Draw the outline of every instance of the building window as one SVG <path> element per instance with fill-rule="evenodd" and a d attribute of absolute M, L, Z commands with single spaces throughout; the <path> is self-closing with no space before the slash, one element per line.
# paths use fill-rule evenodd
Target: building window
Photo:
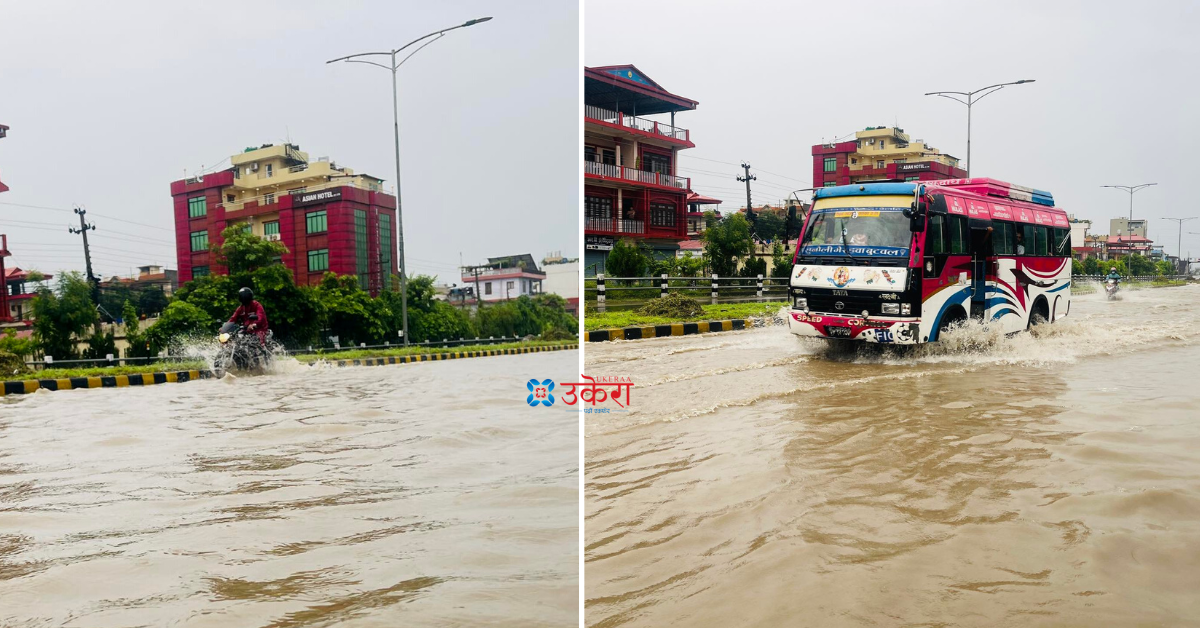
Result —
<path fill-rule="evenodd" d="M 877 160 L 876 165 L 876 167 L 881 169 L 885 167 L 885 161 L 883 160 Z"/>
<path fill-rule="evenodd" d="M 893 160 L 893 163 L 898 164 L 902 164 L 907 162 L 907 161 L 906 157 L 902 159 L 897 159 Z"/>
<path fill-rule="evenodd" d="M 910 182 L 919 180 L 919 176 L 907 176 L 909 177 L 905 177 L 904 181 L 906 182 Z"/>
<path fill-rule="evenodd" d="M 609 165 L 616 165 L 616 154 L 615 150 L 611 149 L 602 149 L 601 152 L 602 159 L 602 163 Z"/>
<path fill-rule="evenodd" d="M 390 215 L 386 214 L 380 214 L 378 218 L 379 222 L 379 240 L 381 268 L 383 287 L 384 290 L 390 290 L 391 286 L 391 254 L 392 250 L 391 239 L 391 226 Z"/>
<path fill-rule="evenodd" d="M 506 296 L 510 295 L 512 291 L 514 288 L 514 284 L 515 282 L 510 280 L 506 282 Z"/>
<path fill-rule="evenodd" d="M 671 175 L 671 159 L 669 156 L 653 153 L 644 153 L 643 158 L 643 170 L 660 174 Z"/>
<path fill-rule="evenodd" d="M 192 252 L 205 251 L 208 247 L 208 235 L 206 230 L 191 232 L 190 236 Z"/>
<path fill-rule="evenodd" d="M 824 159 L 824 172 L 829 173 L 836 171 L 836 161 L 837 161 L 835 157 L 828 157 Z"/>
<path fill-rule="evenodd" d="M 193 279 L 209 275 L 210 273 L 209 266 L 205 265 L 203 266 L 193 266 L 192 273 Z"/>
<path fill-rule="evenodd" d="M 243 233 L 252 234 L 252 225 L 248 222 L 236 223 L 239 224 Z"/>
<path fill-rule="evenodd" d="M 881 139 L 880 142 L 879 146 L 880 150 L 883 150 L 885 148 L 886 144 L 885 140 Z"/>
<path fill-rule="evenodd" d="M 597 152 L 595 147 L 585 145 L 584 158 L 586 162 L 596 162 Z"/>
<path fill-rule="evenodd" d="M 833 187 L 837 186 L 837 182 L 834 182 L 830 181 L 832 182 L 827 182 L 823 183 L 824 187 Z"/>
<path fill-rule="evenodd" d="M 263 222 L 264 232 L 265 236 L 275 235 L 279 235 L 279 221 L 275 221 Z"/>
<path fill-rule="evenodd" d="M 273 174 L 273 165 L 269 163 L 267 164 L 266 165 L 265 171 L 266 173 L 266 177 L 270 178 Z"/>
<path fill-rule="evenodd" d="M 857 158 L 852 158 L 851 157 L 850 162 L 852 165 L 856 165 L 857 163 Z"/>
<path fill-rule="evenodd" d="M 492 284 L 493 283 L 489 282 L 484 284 L 485 291 L 485 295 L 491 295 L 492 293 Z"/>
<path fill-rule="evenodd" d="M 193 218 L 204 217 L 206 214 L 206 197 L 201 196 L 188 199 L 189 218 Z"/>
<path fill-rule="evenodd" d="M 355 236 L 356 268 L 360 289 L 369 290 L 369 270 L 367 224 L 367 212 L 363 210 L 355 210 Z"/>
<path fill-rule="evenodd" d="M 263 200 L 263 205 L 271 204 L 275 203 L 275 193 L 265 193 Z"/>
<path fill-rule="evenodd" d="M 611 217 L 613 203 L 611 198 L 603 197 L 585 196 L 585 218 L 602 218 L 606 219 Z"/>
<path fill-rule="evenodd" d="M 323 233 L 327 231 L 327 214 L 325 209 L 306 213 L 306 233 L 309 234 Z"/>
<path fill-rule="evenodd" d="M 232 203 L 236 201 L 236 196 L 232 194 L 227 194 L 226 197 L 226 202 L 228 203 Z M 237 172 L 236 169 L 235 172 Z"/>
<path fill-rule="evenodd" d="M 308 271 L 311 272 L 329 271 L 329 262 L 328 249 L 319 249 L 317 250 L 308 251 Z"/>
<path fill-rule="evenodd" d="M 650 209 L 651 226 L 660 227 L 674 227 L 676 215 L 675 207 L 669 204 L 655 203 L 651 203 Z"/>

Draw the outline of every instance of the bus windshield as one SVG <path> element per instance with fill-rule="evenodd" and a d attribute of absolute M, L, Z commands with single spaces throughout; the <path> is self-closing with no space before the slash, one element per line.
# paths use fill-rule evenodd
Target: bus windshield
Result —
<path fill-rule="evenodd" d="M 807 255 L 849 255 L 859 257 L 907 257 L 911 239 L 909 221 L 898 207 L 868 207 L 864 208 L 844 208 L 815 211 L 801 243 L 801 253 Z M 843 229 L 846 237 L 843 242 Z"/>

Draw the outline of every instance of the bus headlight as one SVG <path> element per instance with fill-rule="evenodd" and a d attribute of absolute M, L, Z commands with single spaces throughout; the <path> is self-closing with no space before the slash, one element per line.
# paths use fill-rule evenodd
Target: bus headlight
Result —
<path fill-rule="evenodd" d="M 912 305 L 908 303 L 900 304 L 900 315 L 912 315 Z"/>
<path fill-rule="evenodd" d="M 808 308 L 807 303 L 807 299 L 804 297 L 794 297 L 794 309 L 807 310 Z"/>
<path fill-rule="evenodd" d="M 221 333 L 218 338 L 220 343 L 225 343 L 229 340 L 230 336 L 230 334 L 226 333 Z"/>
<path fill-rule="evenodd" d="M 884 303 L 880 306 L 883 314 L 900 315 L 900 304 L 896 303 Z"/>

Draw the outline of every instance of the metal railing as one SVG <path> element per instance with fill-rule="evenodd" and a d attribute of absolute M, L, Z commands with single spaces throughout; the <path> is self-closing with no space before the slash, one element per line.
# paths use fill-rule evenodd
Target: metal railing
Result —
<path fill-rule="evenodd" d="M 57 360 L 50 356 L 44 357 L 40 360 L 26 360 L 24 364 L 41 369 L 55 368 L 61 365 L 75 365 L 122 366 L 127 364 L 148 363 L 162 363 L 167 364 L 203 360 L 203 356 L 191 355 L 172 355 L 166 353 L 151 357 L 121 357 L 111 354 L 103 358 L 92 358 Z M 371 349 L 394 349 L 403 348 L 403 344 L 386 343 L 375 345 L 360 344 L 343 346 L 338 343 L 333 343 L 326 345 L 309 345 L 303 348 L 285 349 L 288 355 L 333 355 L 344 352 Z M 447 348 L 470 345 L 488 345 L 518 342 L 529 337 L 509 336 L 500 337 L 447 339 L 410 344 L 408 348 Z"/>
<path fill-rule="evenodd" d="M 629 128 L 644 132 L 663 136 L 680 141 L 689 141 L 690 135 L 689 130 L 635 116 L 628 115 L 591 105 L 585 105 L 585 118 L 596 120 Z"/>
<path fill-rule="evenodd" d="M 600 231 L 614 233 L 645 234 L 645 221 L 636 219 L 616 219 L 609 217 L 589 217 L 585 219 L 585 229 L 589 231 Z M 671 229 L 674 227 L 664 227 L 664 229 Z"/>
<path fill-rule="evenodd" d="M 711 303 L 758 302 L 787 301 L 790 279 L 786 277 L 720 277 L 716 275 L 697 277 L 671 277 L 665 274 L 655 277 L 607 277 L 600 272 L 593 277 L 584 277 L 585 300 L 594 302 L 597 312 L 605 312 L 609 307 L 624 308 L 636 307 L 656 298 L 662 298 L 673 292 L 696 297 L 708 297 Z M 617 303 L 610 305 L 609 299 L 615 299 Z"/>
<path fill-rule="evenodd" d="M 636 169 L 631 167 L 615 165 L 592 161 L 585 161 L 585 173 L 594 175 L 637 182 L 645 184 L 657 185 L 684 190 L 690 189 L 690 178 Z"/>

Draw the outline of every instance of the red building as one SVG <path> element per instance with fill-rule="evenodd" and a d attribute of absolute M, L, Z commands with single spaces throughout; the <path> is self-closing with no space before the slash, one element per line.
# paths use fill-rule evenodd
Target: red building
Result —
<path fill-rule="evenodd" d="M 232 158 L 233 168 L 199 177 L 176 181 L 171 184 L 175 215 L 178 276 L 181 283 L 207 273 L 226 273 L 226 269 L 214 263 L 208 246 L 221 243 L 221 232 L 230 225 L 241 224 L 256 235 L 283 243 L 289 251 L 280 260 L 292 271 L 298 284 L 316 285 L 327 272 L 358 277 L 360 286 L 374 294 L 394 288 L 393 275 L 398 275 L 395 198 L 380 190 L 381 179 L 357 173 L 322 158 L 314 162 L 294 144 L 250 148 Z"/>
<path fill-rule="evenodd" d="M 606 258 L 618 238 L 634 239 L 644 244 L 660 257 L 674 256 L 679 242 L 688 238 L 688 208 L 686 200 L 690 192 L 690 179 L 678 175 L 677 151 L 693 147 L 689 131 L 675 126 L 675 112 L 695 110 L 697 102 L 668 92 L 632 65 L 584 68 L 585 82 L 584 138 L 585 238 L 585 273 L 603 272 Z M 669 120 L 653 120 L 646 116 L 669 114 Z"/>
<path fill-rule="evenodd" d="M 958 167 L 957 158 L 939 151 L 919 139 L 911 140 L 903 129 L 892 127 L 869 127 L 856 133 L 856 140 L 812 146 L 814 187 L 827 187 L 873 181 L 917 181 L 966 178 L 966 171 Z"/>

